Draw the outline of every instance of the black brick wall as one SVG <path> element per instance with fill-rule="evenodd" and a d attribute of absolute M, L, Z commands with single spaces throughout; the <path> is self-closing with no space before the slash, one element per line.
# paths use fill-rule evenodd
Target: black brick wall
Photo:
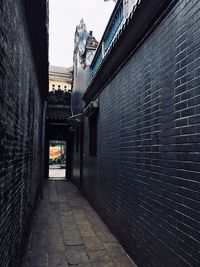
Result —
<path fill-rule="evenodd" d="M 200 1 L 180 0 L 123 68 L 118 73 L 100 94 L 100 106 L 98 118 L 98 145 L 97 158 L 90 158 L 88 152 L 88 123 L 85 119 L 85 136 L 83 189 L 84 193 L 123 245 L 139 266 L 147 267 L 200 266 L 200 119 Z"/>
<path fill-rule="evenodd" d="M 22 246 L 29 228 L 29 223 L 36 197 L 39 192 L 39 186 L 41 177 L 40 172 L 40 152 L 41 148 L 40 137 L 40 127 L 42 116 L 42 102 L 39 91 L 39 87 L 36 74 L 36 66 L 33 58 L 32 47 L 30 36 L 27 26 L 27 20 L 24 5 L 24 1 L 0 1 L 0 266 L 5 267 L 18 266 L 19 264 L 22 251 Z"/>

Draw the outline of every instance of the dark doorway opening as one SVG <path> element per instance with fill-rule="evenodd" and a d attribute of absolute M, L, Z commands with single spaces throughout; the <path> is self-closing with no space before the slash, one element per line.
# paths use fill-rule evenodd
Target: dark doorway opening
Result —
<path fill-rule="evenodd" d="M 67 142 L 64 140 L 50 140 L 49 143 L 49 165 L 48 178 L 54 180 L 59 180 L 66 179 L 67 175 L 66 167 L 67 165 L 66 158 L 67 160 Z"/>

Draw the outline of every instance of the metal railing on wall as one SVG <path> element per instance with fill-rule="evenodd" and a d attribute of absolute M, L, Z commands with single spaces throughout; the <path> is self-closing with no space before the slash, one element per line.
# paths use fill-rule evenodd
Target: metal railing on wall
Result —
<path fill-rule="evenodd" d="M 101 42 L 100 42 L 90 68 L 91 73 L 90 74 L 90 81 L 92 80 L 99 68 L 105 56 L 112 44 L 119 31 L 125 22 L 126 18 L 127 19 L 124 8 L 123 0 L 118 0 L 115 8 L 112 14 L 104 33 Z M 140 4 L 141 0 L 132 0 L 131 4 L 133 8 Z"/>
<path fill-rule="evenodd" d="M 106 53 L 116 34 L 118 30 L 119 29 L 123 19 L 123 2 L 121 2 L 121 4 L 118 9 L 117 9 L 114 17 L 109 26 L 103 41 L 104 45 L 104 52 Z"/>
<path fill-rule="evenodd" d="M 91 80 L 97 71 L 104 57 L 116 35 L 121 24 L 123 19 L 123 0 L 119 0 L 114 11 L 108 24 L 105 31 L 102 39 L 100 43 L 93 61 L 91 67 Z"/>

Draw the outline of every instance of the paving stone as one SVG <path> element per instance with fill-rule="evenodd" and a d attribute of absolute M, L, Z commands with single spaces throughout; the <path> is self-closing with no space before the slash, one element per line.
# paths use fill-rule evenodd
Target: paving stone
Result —
<path fill-rule="evenodd" d="M 60 232 L 54 231 L 55 232 L 51 231 L 53 232 L 49 232 L 48 237 L 48 251 L 53 252 L 64 252 L 65 250 L 65 249 L 62 236 Z"/>
<path fill-rule="evenodd" d="M 121 248 L 122 249 L 121 245 L 117 242 L 111 243 L 106 243 L 108 242 L 104 243 L 104 247 L 109 251 L 116 248 Z"/>
<path fill-rule="evenodd" d="M 95 237 L 95 233 L 92 227 L 88 221 L 84 221 L 80 220 L 79 222 L 78 220 L 78 227 L 82 237 Z"/>
<path fill-rule="evenodd" d="M 57 232 L 61 232 L 62 229 L 60 225 L 58 224 L 51 224 L 53 223 L 47 225 L 49 226 L 46 228 L 48 228 L 47 232 L 49 233 L 57 231 Z"/>
<path fill-rule="evenodd" d="M 33 236 L 32 241 L 33 246 L 31 247 L 35 246 L 38 247 L 42 247 L 40 246 L 44 247 L 48 246 L 48 233 L 45 231 L 41 231 L 43 232 L 35 232 Z"/>
<path fill-rule="evenodd" d="M 70 267 L 90 267 L 94 266 L 90 263 L 86 263 L 88 264 L 82 264 L 74 265 L 70 265 Z"/>
<path fill-rule="evenodd" d="M 61 223 L 64 228 L 64 226 L 68 227 L 69 224 L 74 225 L 75 223 L 73 215 L 68 215 L 60 214 Z"/>
<path fill-rule="evenodd" d="M 66 202 L 62 203 L 59 203 L 59 212 L 61 216 L 65 217 L 66 216 L 73 215 L 73 213 L 70 207 L 71 206 L 68 206 Z"/>
<path fill-rule="evenodd" d="M 134 266 L 132 262 L 128 257 L 120 245 L 96 213 L 80 195 L 76 187 L 68 182 L 58 181 L 50 181 L 45 185 L 44 192 L 48 199 L 42 199 L 34 220 L 26 255 L 23 262 L 23 267 L 78 267 L 130 267 Z M 58 193 L 62 196 L 58 197 Z M 65 197 L 66 197 L 66 202 L 64 202 Z"/>
<path fill-rule="evenodd" d="M 80 232 L 74 231 L 76 232 L 70 231 L 72 232 L 66 232 L 65 230 L 64 235 L 64 240 L 65 244 L 70 246 L 71 245 L 79 245 L 83 243 L 81 236 L 79 233 Z"/>
<path fill-rule="evenodd" d="M 64 210 L 60 209 L 59 212 L 60 216 L 64 218 L 65 218 L 69 217 L 73 215 L 72 211 L 67 209 L 68 210 Z"/>
<path fill-rule="evenodd" d="M 113 258 L 114 266 L 119 267 L 137 267 L 130 258 L 127 257 L 127 255 L 122 256 L 124 257 L 116 257 L 114 260 Z"/>
<path fill-rule="evenodd" d="M 82 264 L 74 265 L 70 265 L 70 267 L 115 267 L 114 263 L 110 262 L 100 262 L 98 263 L 94 263 Z"/>
<path fill-rule="evenodd" d="M 63 195 L 58 195 L 58 199 L 59 203 L 66 203 L 68 200 L 68 195 L 65 195 L 61 194 Z M 62 193 L 62 192 L 61 191 L 61 193 Z"/>
<path fill-rule="evenodd" d="M 27 267 L 48 267 L 48 254 L 47 249 L 39 247 L 41 248 L 34 248 L 34 250 L 30 252 L 29 257 L 29 259 Z"/>
<path fill-rule="evenodd" d="M 58 199 L 57 198 L 56 186 L 56 182 L 55 181 L 52 181 L 51 185 L 50 183 L 50 201 L 55 201 L 56 203 Z"/>
<path fill-rule="evenodd" d="M 87 220 L 87 218 L 84 212 L 85 211 L 76 211 L 78 212 L 74 212 L 74 217 L 76 222 L 82 221 L 83 220 Z"/>
<path fill-rule="evenodd" d="M 104 247 L 105 247 L 112 260 L 115 264 L 116 267 L 132 267 L 136 266 L 128 256 L 119 243 L 104 243 Z"/>
<path fill-rule="evenodd" d="M 40 216 L 42 217 L 39 216 L 36 220 L 35 224 L 38 228 L 40 225 L 47 225 L 48 223 L 48 217 L 46 216 L 47 217 Z"/>
<path fill-rule="evenodd" d="M 116 267 L 116 266 L 113 262 L 109 261 L 105 262 L 105 261 L 101 262 L 98 262 L 94 263 L 93 262 L 91 266 L 94 267 Z"/>
<path fill-rule="evenodd" d="M 48 232 L 48 228 L 47 225 L 49 224 L 45 224 L 39 225 L 33 224 L 32 228 L 32 232 L 31 230 L 32 234 L 37 233 L 39 233 Z"/>
<path fill-rule="evenodd" d="M 65 253 L 58 253 L 54 254 L 49 254 L 48 261 L 48 266 L 51 267 L 68 267 L 67 259 Z"/>
<path fill-rule="evenodd" d="M 116 238 L 108 231 L 99 231 L 95 232 L 97 237 L 104 243 L 115 243 L 113 242 L 117 243 L 118 242 Z"/>
<path fill-rule="evenodd" d="M 97 251 L 88 251 L 88 254 L 91 262 L 97 262 L 95 263 L 104 262 L 110 262 L 111 260 L 111 259 L 108 254 L 106 250 L 101 250 Z"/>
<path fill-rule="evenodd" d="M 84 236 L 83 241 L 88 250 L 104 250 L 104 247 L 102 243 L 95 235 L 95 237 L 91 236 L 93 237 L 85 237 Z"/>
<path fill-rule="evenodd" d="M 68 263 L 71 264 L 78 264 L 89 263 L 89 260 L 86 248 L 82 245 L 81 246 L 77 245 L 79 246 L 68 246 L 67 249 L 66 256 L 67 254 Z"/>
<path fill-rule="evenodd" d="M 62 227 L 64 234 L 68 235 L 72 235 L 72 233 L 76 234 L 77 232 L 79 235 L 79 230 L 77 226 L 75 224 L 71 225 L 73 224 L 64 224 L 66 225 L 62 225 Z"/>

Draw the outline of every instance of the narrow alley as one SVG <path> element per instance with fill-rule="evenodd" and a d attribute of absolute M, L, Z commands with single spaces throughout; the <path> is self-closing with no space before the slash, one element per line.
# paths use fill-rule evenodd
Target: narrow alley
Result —
<path fill-rule="evenodd" d="M 200 267 L 200 0 L 72 0 L 0 0 L 0 267 L 185 267 Z M 65 62 L 51 60 L 53 53 Z M 95 27 L 97 21 L 102 28 L 102 32 Z M 61 43 L 65 49 L 60 49 Z"/>
<path fill-rule="evenodd" d="M 24 259 L 23 267 L 65 267 L 69 266 L 92 267 L 132 267 L 136 266 L 126 254 L 121 246 L 86 200 L 82 196 L 77 189 L 72 183 L 65 181 L 46 181 L 44 188 L 44 197 L 40 202 L 35 216 L 28 246 L 27 254 Z"/>

